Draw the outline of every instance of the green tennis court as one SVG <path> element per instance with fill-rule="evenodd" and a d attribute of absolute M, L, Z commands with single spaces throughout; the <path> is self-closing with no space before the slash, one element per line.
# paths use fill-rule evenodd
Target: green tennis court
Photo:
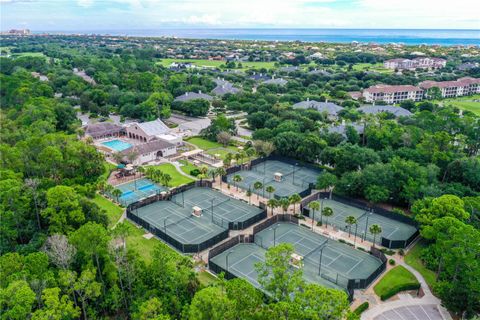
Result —
<path fill-rule="evenodd" d="M 115 186 L 115 188 L 120 190 L 123 194 L 118 199 L 120 203 L 126 206 L 130 204 L 157 193 L 168 190 L 168 188 L 157 184 L 150 180 L 146 178 L 136 180 Z"/>
<path fill-rule="evenodd" d="M 230 228 L 241 227 L 247 222 L 253 219 L 262 219 L 265 215 L 265 211 L 240 200 L 233 199 L 219 192 L 209 188 L 196 187 L 175 195 L 169 201 L 158 201 L 148 205 L 132 210 L 133 214 L 150 225 L 183 244 L 188 245 L 197 244 L 201 244 L 214 238 Z M 197 206 L 200 211 L 200 216 L 193 215 L 193 212 Z"/>
<path fill-rule="evenodd" d="M 294 194 L 303 192 L 309 189 L 310 184 L 316 183 L 317 176 L 321 173 L 320 169 L 314 169 L 301 166 L 300 164 L 294 165 L 278 160 L 267 160 L 254 166 L 249 170 L 243 170 L 231 174 L 227 176 L 227 182 L 231 184 L 236 185 L 245 190 L 249 189 L 254 193 L 258 194 L 266 198 L 274 197 L 279 198 L 288 197 Z M 265 189 L 268 186 L 272 186 L 276 189 L 273 194 L 268 194 Z M 262 189 L 254 189 L 254 182 L 260 182 L 264 185 Z M 232 180 L 235 175 L 241 175 L 242 181 L 237 183 Z M 281 181 L 274 180 L 276 173 L 281 175 Z"/>
<path fill-rule="evenodd" d="M 376 212 L 371 212 L 330 199 L 319 199 L 322 208 L 329 207 L 333 209 L 334 215 L 328 218 L 328 223 L 334 225 L 338 228 L 347 231 L 349 227 L 345 222 L 346 216 L 354 216 L 358 221 L 357 226 L 353 225 L 352 228 L 353 235 L 357 229 L 357 236 L 364 237 L 366 231 L 366 239 L 373 242 L 374 236 L 369 232 L 369 227 L 374 224 L 378 224 L 382 229 L 382 233 L 376 236 L 376 243 L 381 243 L 381 236 L 390 240 L 396 240 L 403 241 L 409 239 L 417 230 L 414 226 L 398 221 L 389 218 L 375 213 Z M 315 213 L 315 220 L 325 222 L 327 219 L 320 214 L 321 210 Z"/>
<path fill-rule="evenodd" d="M 345 244 L 329 239 L 302 226 L 289 223 L 278 223 L 254 235 L 255 237 L 255 242 L 262 247 L 266 248 L 283 243 L 291 243 L 295 248 L 296 253 L 303 257 L 305 272 L 311 276 L 320 274 L 325 278 L 346 288 L 349 279 L 365 279 L 375 272 L 382 263 L 379 259 L 367 253 L 355 249 Z"/>
<path fill-rule="evenodd" d="M 210 261 L 210 263 L 214 263 L 222 269 L 229 272 L 237 277 L 242 278 L 248 281 L 257 288 L 261 289 L 261 286 L 258 282 L 258 274 L 254 266 L 259 262 L 265 262 L 265 249 L 253 243 L 241 243 L 214 257 Z M 316 283 L 329 288 L 333 288 L 339 290 L 343 290 L 345 289 L 321 277 L 317 274 L 311 275 L 304 270 L 304 279 L 309 282 Z"/>

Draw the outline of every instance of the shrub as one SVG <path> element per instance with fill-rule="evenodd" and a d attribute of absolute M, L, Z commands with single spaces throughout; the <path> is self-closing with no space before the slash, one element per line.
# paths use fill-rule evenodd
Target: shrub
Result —
<path fill-rule="evenodd" d="M 389 259 L 389 264 L 393 266 L 394 264 L 395 266 L 395 260 L 391 259 Z"/>
<path fill-rule="evenodd" d="M 322 222 L 320 221 L 318 221 L 317 224 L 317 226 L 322 226 Z"/>
<path fill-rule="evenodd" d="M 194 169 L 190 171 L 190 175 L 195 176 L 195 177 L 199 175 L 200 174 L 200 170 L 198 169 Z"/>
<path fill-rule="evenodd" d="M 369 308 L 369 302 L 365 302 L 361 304 L 354 310 L 354 312 L 355 314 L 360 315 Z"/>
<path fill-rule="evenodd" d="M 357 249 L 365 252 L 367 251 L 362 247 L 357 247 Z"/>
<path fill-rule="evenodd" d="M 412 290 L 417 290 L 421 287 L 419 283 L 406 283 L 404 284 L 399 285 L 389 288 L 385 293 L 380 296 L 381 300 L 384 301 L 388 299 L 398 293 L 403 291 Z"/>
<path fill-rule="evenodd" d="M 395 254 L 395 251 L 390 249 L 382 248 L 383 249 L 379 249 L 386 255 L 390 255 L 390 256 Z"/>
<path fill-rule="evenodd" d="M 400 256 L 404 256 L 405 254 L 405 253 L 404 249 L 399 249 L 399 251 L 398 252 Z"/>

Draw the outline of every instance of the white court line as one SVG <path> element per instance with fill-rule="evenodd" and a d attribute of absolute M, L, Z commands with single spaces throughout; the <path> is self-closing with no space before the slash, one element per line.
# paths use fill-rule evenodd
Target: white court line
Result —
<path fill-rule="evenodd" d="M 254 251 L 253 253 L 251 253 L 243 258 L 230 265 L 231 267 L 235 267 L 238 264 L 251 256 L 253 256 L 258 259 L 262 260 L 262 258 L 258 256 Z"/>
<path fill-rule="evenodd" d="M 363 260 L 358 261 L 352 268 L 350 268 L 347 272 L 347 274 L 350 274 L 352 270 L 356 268 Z"/>

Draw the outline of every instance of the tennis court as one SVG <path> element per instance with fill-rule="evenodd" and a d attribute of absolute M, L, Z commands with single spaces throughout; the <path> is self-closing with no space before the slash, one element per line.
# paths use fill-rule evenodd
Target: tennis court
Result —
<path fill-rule="evenodd" d="M 255 267 L 257 263 L 265 261 L 265 256 L 266 250 L 263 248 L 253 243 L 240 243 L 228 250 L 214 257 L 210 260 L 210 264 L 214 263 L 222 269 L 229 272 L 235 276 L 246 280 L 256 287 L 261 289 L 261 286 L 258 281 L 258 274 Z M 316 283 L 329 288 L 333 288 L 339 290 L 343 290 L 345 289 L 317 275 L 319 274 L 311 276 L 304 270 L 304 278 L 307 282 Z"/>
<path fill-rule="evenodd" d="M 355 207 L 330 199 L 319 199 L 322 208 L 329 207 L 333 209 L 334 215 L 328 218 L 328 223 L 334 225 L 338 228 L 347 231 L 349 227 L 345 222 L 346 216 L 354 216 L 358 221 L 357 226 L 353 225 L 352 228 L 352 234 L 355 234 L 355 228 L 357 236 L 364 238 L 366 231 L 366 239 L 373 242 L 374 236 L 369 232 L 369 227 L 374 224 L 378 224 L 382 229 L 382 233 L 376 236 L 376 243 L 381 243 L 381 237 L 391 240 L 397 240 L 401 241 L 409 239 L 417 230 L 414 226 L 398 221 L 389 218 L 384 216 Z M 318 221 L 326 222 L 326 218 L 320 214 L 321 210 L 315 213 L 315 220 Z"/>
<path fill-rule="evenodd" d="M 154 228 L 174 239 L 183 245 L 203 245 L 210 246 L 219 241 L 214 240 L 212 244 L 206 242 L 217 238 L 232 226 L 242 225 L 252 219 L 262 219 L 265 215 L 265 211 L 257 207 L 249 205 L 245 202 L 231 198 L 219 192 L 208 188 L 196 187 L 174 195 L 171 200 L 163 201 L 158 201 L 133 210 L 132 213 L 138 218 L 146 222 Z M 200 216 L 193 215 L 193 210 L 200 210 Z"/>
<path fill-rule="evenodd" d="M 160 192 L 169 190 L 167 188 L 157 184 L 150 180 L 146 178 L 136 180 L 121 184 L 114 187 L 122 191 L 122 195 L 118 198 L 120 203 L 126 206 L 139 200 Z"/>
<path fill-rule="evenodd" d="M 231 184 L 236 185 L 245 190 L 249 189 L 253 192 L 267 198 L 273 197 L 278 198 L 288 197 L 297 193 L 299 194 L 309 189 L 310 184 L 315 184 L 318 176 L 322 170 L 304 167 L 299 164 L 294 165 L 278 160 L 267 160 L 259 164 L 255 165 L 249 170 L 242 170 L 231 174 L 227 176 L 227 182 Z M 262 182 L 263 188 L 258 190 L 254 189 L 254 182 Z M 242 181 L 237 183 L 232 180 L 235 175 L 241 175 Z M 267 186 L 273 186 L 275 190 L 271 195 L 265 190 Z M 281 180 L 275 180 L 275 174 L 281 174 Z"/>
<path fill-rule="evenodd" d="M 329 239 L 302 226 L 289 223 L 277 223 L 255 235 L 255 243 L 264 248 L 268 248 L 281 243 L 291 243 L 295 248 L 296 253 L 303 257 L 304 267 L 304 271 L 308 276 L 312 276 L 320 274 L 325 278 L 346 288 L 349 279 L 365 279 L 375 272 L 382 263 L 379 259 L 367 253 L 355 249 L 345 244 Z"/>

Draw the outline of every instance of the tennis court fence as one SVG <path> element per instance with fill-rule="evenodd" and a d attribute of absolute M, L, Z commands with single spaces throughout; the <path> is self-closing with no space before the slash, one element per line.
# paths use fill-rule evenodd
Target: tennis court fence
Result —
<path fill-rule="evenodd" d="M 211 259 L 216 256 L 232 248 L 238 244 L 243 243 L 253 243 L 253 235 L 238 235 L 226 241 L 211 249 L 208 253 L 208 266 L 210 270 L 217 274 L 224 272 L 226 279 L 232 279 L 237 277 L 226 270 L 222 267 L 212 261 Z"/>
<path fill-rule="evenodd" d="M 255 235 L 263 230 L 264 230 L 276 223 L 281 222 L 289 222 L 298 225 L 299 223 L 299 219 L 290 214 L 278 214 L 273 216 L 261 223 L 253 227 L 253 235 Z"/>
<path fill-rule="evenodd" d="M 127 207 L 127 218 L 131 220 L 159 238 L 172 246 L 183 253 L 197 253 L 206 249 L 227 238 L 228 238 L 229 233 L 228 229 L 227 229 L 213 237 L 201 243 L 195 244 L 184 244 L 174 238 L 168 234 L 168 227 L 167 230 L 167 234 L 163 228 L 158 228 L 150 224 L 146 221 L 136 215 L 134 211 Z"/>
<path fill-rule="evenodd" d="M 369 253 L 374 256 L 378 258 L 382 263 L 378 266 L 376 270 L 370 274 L 367 278 L 361 279 L 350 279 L 348 282 L 348 287 L 354 289 L 362 289 L 366 288 L 382 273 L 386 270 L 387 258 L 384 253 L 377 248 L 371 247 Z"/>
<path fill-rule="evenodd" d="M 368 204 L 359 200 L 335 194 L 332 194 L 331 199 L 338 202 L 366 211 L 372 210 L 376 214 L 417 228 L 417 231 L 407 239 L 403 240 L 392 240 L 381 236 L 380 242 L 383 247 L 392 249 L 407 248 L 419 235 L 418 224 L 411 218 L 385 209 L 377 206 L 368 206 Z M 307 206 L 309 202 L 325 198 L 330 198 L 330 192 L 317 192 L 304 199 L 301 203 L 302 214 L 309 217 L 310 211 Z"/>

